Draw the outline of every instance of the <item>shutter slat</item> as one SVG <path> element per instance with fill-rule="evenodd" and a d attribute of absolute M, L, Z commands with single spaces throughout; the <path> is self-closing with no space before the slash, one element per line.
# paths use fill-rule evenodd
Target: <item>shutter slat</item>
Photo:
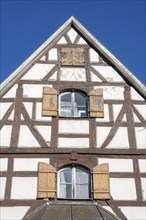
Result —
<path fill-rule="evenodd" d="M 89 105 L 90 113 L 90 117 L 97 117 L 101 118 L 104 117 L 104 110 L 103 95 L 103 89 L 99 88 L 101 89 L 96 89 L 91 91 L 89 94 Z"/>
<path fill-rule="evenodd" d="M 38 166 L 38 193 L 37 197 L 40 198 L 55 198 L 56 192 L 56 171 L 55 167 L 54 167 L 51 165 L 46 163 L 40 162 Z"/>
<path fill-rule="evenodd" d="M 106 162 L 105 164 L 97 165 L 97 166 L 93 168 L 93 195 L 94 199 L 110 199 L 110 195 L 109 180 L 109 170 L 108 165 Z"/>
<path fill-rule="evenodd" d="M 42 115 L 45 116 L 57 116 L 58 108 L 58 95 L 57 91 L 49 87 L 44 87 L 43 90 L 43 98 L 42 111 Z"/>

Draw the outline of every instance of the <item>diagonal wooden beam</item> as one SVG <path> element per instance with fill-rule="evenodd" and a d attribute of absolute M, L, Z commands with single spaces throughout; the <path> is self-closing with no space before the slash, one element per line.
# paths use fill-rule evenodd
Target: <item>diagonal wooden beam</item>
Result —
<path fill-rule="evenodd" d="M 98 71 L 91 66 L 91 70 L 100 80 L 104 82 L 109 82 L 98 72 L 100 71 Z"/>
<path fill-rule="evenodd" d="M 42 81 L 46 81 L 47 80 L 54 74 L 57 69 L 57 64 L 50 70 L 52 71 L 48 71 L 50 72 L 42 79 Z"/>
<path fill-rule="evenodd" d="M 11 114 L 14 107 L 14 103 L 12 103 L 4 115 L 1 121 L 0 126 L 0 131 L 2 128 L 6 123 L 8 119 Z"/>
<path fill-rule="evenodd" d="M 30 119 L 29 115 L 26 110 L 24 105 L 22 103 L 22 114 L 27 124 L 27 125 L 32 133 L 33 135 L 36 139 L 42 148 L 43 147 L 48 147 L 47 143 L 45 141 L 34 126 L 34 124 L 32 120 Z"/>
<path fill-rule="evenodd" d="M 106 139 L 103 143 L 101 147 L 102 148 L 106 148 L 107 146 L 113 138 L 119 127 L 124 115 L 125 111 L 125 106 L 124 104 L 116 120 L 115 121 L 115 122 L 108 135 Z"/>
<path fill-rule="evenodd" d="M 135 107 L 136 106 L 132 106 L 133 110 L 133 111 L 138 118 L 140 120 L 144 127 L 146 127 L 146 122 L 142 115 L 141 115 Z"/>

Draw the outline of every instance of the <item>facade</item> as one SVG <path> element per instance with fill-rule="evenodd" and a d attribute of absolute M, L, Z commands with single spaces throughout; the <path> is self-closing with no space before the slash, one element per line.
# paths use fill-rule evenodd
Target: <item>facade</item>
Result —
<path fill-rule="evenodd" d="M 34 212 L 38 212 L 39 208 L 47 203 L 56 205 L 60 204 L 91 205 L 98 204 L 116 217 L 112 219 L 144 220 L 146 216 L 145 204 L 146 196 L 145 188 L 146 182 L 146 128 L 145 88 L 133 74 L 128 70 L 94 37 L 72 16 L 11 75 L 3 82 L 1 92 L 1 142 L 0 171 L 1 191 L 0 195 L 1 203 L 1 219 L 5 220 L 12 219 L 30 219 Z M 80 216 L 73 219 L 85 219 L 85 217 Z M 102 216 L 94 219 L 102 220 Z"/>

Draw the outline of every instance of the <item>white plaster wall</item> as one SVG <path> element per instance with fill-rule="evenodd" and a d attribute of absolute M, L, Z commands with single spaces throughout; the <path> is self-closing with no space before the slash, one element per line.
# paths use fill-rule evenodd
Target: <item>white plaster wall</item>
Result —
<path fill-rule="evenodd" d="M 120 208 L 124 214 L 127 218 L 129 220 L 145 220 L 146 218 L 146 207 L 137 207 L 133 206 L 135 207 L 120 207 Z"/>
<path fill-rule="evenodd" d="M 0 177 L 0 200 L 4 200 L 5 193 L 6 183 L 6 177 Z"/>
<path fill-rule="evenodd" d="M 74 43 L 75 39 L 76 39 L 77 33 L 74 29 L 71 29 L 67 34 L 69 37 L 72 43 Z"/>
<path fill-rule="evenodd" d="M 81 37 L 80 38 L 78 42 L 78 44 L 87 44 L 85 40 Z"/>
<path fill-rule="evenodd" d="M 33 135 L 28 127 L 24 125 L 21 125 L 20 127 L 20 131 L 18 143 L 18 147 L 40 147 L 39 143 L 37 141 Z"/>
<path fill-rule="evenodd" d="M 80 121 L 70 120 L 59 120 L 59 133 L 63 133 L 76 134 L 88 134 L 89 132 L 89 121 L 84 121 L 78 120 Z"/>
<path fill-rule="evenodd" d="M 38 163 L 41 162 L 48 163 L 49 165 L 50 159 L 46 158 L 14 158 L 14 165 L 13 170 L 16 171 L 37 171 L 38 169 Z"/>
<path fill-rule="evenodd" d="M 118 115 L 120 112 L 123 106 L 124 105 L 119 104 L 117 105 L 113 105 L 113 112 L 114 120 L 116 120 Z M 122 121 L 126 122 L 127 121 L 126 116 L 126 114 L 124 114 Z"/>
<path fill-rule="evenodd" d="M 23 84 L 23 97 L 39 98 L 42 98 L 43 94 L 43 89 L 44 85 L 39 85 L 27 84 Z M 52 87 L 50 84 L 49 87 Z"/>
<path fill-rule="evenodd" d="M 110 121 L 109 116 L 109 111 L 108 104 L 104 104 L 104 117 L 102 118 L 96 118 L 96 122 L 109 122 Z"/>
<path fill-rule="evenodd" d="M 18 199 L 22 200 L 27 199 L 36 199 L 37 193 L 37 177 L 13 177 L 12 180 L 12 186 L 11 195 L 11 199 Z"/>
<path fill-rule="evenodd" d="M 0 132 L 0 140 L 1 138 L 0 142 L 1 146 L 7 147 L 11 146 L 10 145 L 11 136 L 12 126 L 8 125 L 7 125 L 3 126 L 3 127 Z"/>
<path fill-rule="evenodd" d="M 130 178 L 110 178 L 110 182 L 111 196 L 112 196 L 114 200 L 136 200 L 136 194 L 135 183 L 134 179 Z"/>
<path fill-rule="evenodd" d="M 18 86 L 16 83 L 4 96 L 4 98 L 15 98 L 16 94 L 16 90 Z"/>
<path fill-rule="evenodd" d="M 130 148 L 129 147 L 129 145 L 127 132 L 127 128 L 123 127 L 119 127 L 116 133 L 113 138 L 108 145 L 107 148 L 124 149 Z M 97 148 L 99 148 L 103 143 L 107 137 L 110 131 L 111 127 L 98 127 L 96 128 L 97 144 Z"/>
<path fill-rule="evenodd" d="M 144 119 L 146 120 L 146 105 L 134 105 L 134 106 Z M 140 121 L 134 113 L 134 120 L 135 122 L 139 122 Z"/>
<path fill-rule="evenodd" d="M 57 60 L 58 59 L 57 54 L 57 49 L 56 48 L 52 48 L 48 53 L 48 56 L 49 60 Z"/>
<path fill-rule="evenodd" d="M 67 42 L 65 38 L 63 37 L 56 43 L 59 44 L 67 44 Z"/>
<path fill-rule="evenodd" d="M 1 220 L 21 220 L 27 212 L 30 207 L 28 206 L 16 206 L 11 207 L 0 207 L 0 212 Z"/>
<path fill-rule="evenodd" d="M 99 158 L 98 161 L 99 164 L 106 163 L 110 164 L 109 165 L 109 172 L 133 172 L 133 163 L 132 159 L 115 159 L 103 158 Z"/>
<path fill-rule="evenodd" d="M 140 149 L 146 149 L 146 129 L 143 127 L 135 127 L 136 140 L 137 144 L 137 148 Z"/>
<path fill-rule="evenodd" d="M 117 217 L 117 216 L 114 212 L 111 207 L 107 206 L 102 206 L 102 207 Z"/>
<path fill-rule="evenodd" d="M 116 86 L 108 86 L 103 87 L 100 87 L 101 88 L 103 88 L 103 96 L 105 101 L 106 99 L 109 100 L 109 99 L 116 100 L 124 100 L 123 91 L 124 93 L 124 88 L 119 86 L 120 87 Z M 96 86 L 93 88 L 95 89 L 100 88 L 98 87 Z"/>
<path fill-rule="evenodd" d="M 35 115 L 36 113 L 36 118 L 34 119 L 41 121 L 51 121 L 52 119 L 52 117 L 46 117 L 48 116 L 43 117 L 45 116 L 42 117 L 42 102 L 38 103 L 40 102 L 36 103 L 36 110 Z"/>
<path fill-rule="evenodd" d="M 120 75 L 110 66 L 93 66 L 95 70 L 96 69 L 108 82 L 124 82 L 124 81 Z"/>
<path fill-rule="evenodd" d="M 58 147 L 61 148 L 61 147 L 68 148 L 89 148 L 89 139 L 87 138 L 59 138 L 58 141 Z"/>
<path fill-rule="evenodd" d="M 7 171 L 8 163 L 8 158 L 0 158 L 0 171 Z"/>
<path fill-rule="evenodd" d="M 44 61 L 45 61 L 45 56 L 41 56 L 43 57 L 39 60 Z"/>
<path fill-rule="evenodd" d="M 145 172 L 146 174 L 146 159 L 140 159 L 138 160 L 139 164 L 139 168 L 140 172 L 144 173 Z"/>
<path fill-rule="evenodd" d="M 139 94 L 135 89 L 131 87 L 131 99 L 134 100 L 143 100 L 144 102 L 144 98 L 140 95 Z"/>
<path fill-rule="evenodd" d="M 0 103 L 0 120 L 3 118 L 4 114 L 5 114 L 12 103 Z"/>
<path fill-rule="evenodd" d="M 51 126 L 35 126 L 35 127 L 46 142 L 50 141 L 51 139 Z"/>
<path fill-rule="evenodd" d="M 51 81 L 57 80 L 57 70 L 49 79 L 49 81 L 53 80 Z"/>
<path fill-rule="evenodd" d="M 24 80 L 40 80 L 44 78 L 51 70 L 54 66 L 53 64 L 36 64 L 21 78 Z"/>
<path fill-rule="evenodd" d="M 89 52 L 90 50 L 90 56 L 89 54 L 90 58 L 90 62 L 99 62 L 99 56 L 97 52 L 91 48 L 90 48 Z"/>
<path fill-rule="evenodd" d="M 28 114 L 31 119 L 32 117 L 32 113 L 33 103 L 27 102 L 23 102 L 24 105 Z"/>
<path fill-rule="evenodd" d="M 86 75 L 85 68 L 61 68 L 60 71 L 60 80 L 67 81 L 86 81 Z"/>
<path fill-rule="evenodd" d="M 143 200 L 146 200 L 146 178 L 141 178 L 141 182 L 142 192 Z"/>
<path fill-rule="evenodd" d="M 99 77 L 98 78 L 92 71 L 90 73 L 91 77 L 91 81 L 94 82 L 102 82 L 101 78 L 100 80 Z"/>

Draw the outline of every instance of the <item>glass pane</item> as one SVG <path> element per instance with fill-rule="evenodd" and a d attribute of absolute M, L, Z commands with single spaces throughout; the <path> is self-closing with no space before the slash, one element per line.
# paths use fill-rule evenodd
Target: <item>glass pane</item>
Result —
<path fill-rule="evenodd" d="M 74 105 L 74 109 L 75 117 L 86 117 L 87 115 L 87 97 L 83 94 L 76 92 L 75 91 L 74 98 L 75 98 Z"/>
<path fill-rule="evenodd" d="M 72 107 L 71 102 L 71 93 L 70 92 L 63 95 L 61 95 L 60 104 L 60 116 L 67 117 L 71 117 L 72 115 L 72 109 L 71 105 Z"/>
<path fill-rule="evenodd" d="M 89 184 L 89 175 L 88 171 L 83 170 L 79 168 L 77 168 L 76 171 L 76 183 L 79 184 Z"/>
<path fill-rule="evenodd" d="M 89 191 L 89 185 L 82 185 L 84 184 L 81 185 L 77 184 L 76 187 L 76 199 L 89 199 L 90 198 Z"/>
<path fill-rule="evenodd" d="M 60 181 L 60 186 L 59 197 L 62 198 L 72 198 L 72 170 L 69 166 L 68 168 L 66 168 L 61 171 L 60 172 L 60 177 L 59 175 Z"/>
<path fill-rule="evenodd" d="M 72 172 L 71 168 L 67 168 L 63 169 L 60 173 L 60 183 L 72 183 Z"/>

